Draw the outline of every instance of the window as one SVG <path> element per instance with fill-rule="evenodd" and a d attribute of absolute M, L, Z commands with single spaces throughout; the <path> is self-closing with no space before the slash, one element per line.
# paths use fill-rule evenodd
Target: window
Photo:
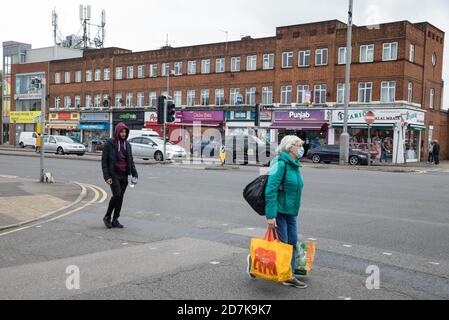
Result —
<path fill-rule="evenodd" d="M 133 93 L 127 93 L 126 96 L 126 107 L 132 107 L 133 103 Z"/>
<path fill-rule="evenodd" d="M 251 87 L 246 89 L 246 104 L 249 105 L 255 105 L 256 103 L 256 87 Z"/>
<path fill-rule="evenodd" d="M 105 68 L 103 71 L 103 75 L 104 81 L 109 81 L 110 79 L 110 70 L 109 68 Z"/>
<path fill-rule="evenodd" d="M 122 67 L 117 67 L 116 70 L 116 80 L 122 80 L 123 76 L 123 71 Z"/>
<path fill-rule="evenodd" d="M 435 91 L 436 90 L 432 89 L 430 91 L 430 96 L 429 107 L 430 109 L 434 109 L 435 107 L 434 103 L 435 101 Z"/>
<path fill-rule="evenodd" d="M 95 72 L 95 81 L 101 81 L 101 71 L 100 69 L 96 69 Z"/>
<path fill-rule="evenodd" d="M 340 47 L 338 51 L 338 64 L 343 65 L 341 64 L 346 64 L 346 58 L 347 48 L 345 47 Z"/>
<path fill-rule="evenodd" d="M 241 58 L 239 57 L 232 57 L 231 62 L 231 72 L 239 72 L 241 69 Z"/>
<path fill-rule="evenodd" d="M 341 83 L 337 84 L 337 99 L 336 103 L 338 104 L 342 104 L 344 103 L 345 95 L 345 84 Z"/>
<path fill-rule="evenodd" d="M 327 65 L 328 63 L 328 49 L 326 48 L 324 49 L 317 49 L 316 51 L 315 60 L 315 64 L 316 66 L 320 66 Z"/>
<path fill-rule="evenodd" d="M 190 107 L 195 106 L 195 102 L 196 94 L 195 90 L 188 90 L 187 93 L 187 106 Z"/>
<path fill-rule="evenodd" d="M 299 67 L 309 67 L 310 65 L 310 50 L 302 50 L 304 51 L 299 51 Z"/>
<path fill-rule="evenodd" d="M 292 86 L 290 85 L 284 85 L 286 86 L 281 86 L 281 104 L 284 105 L 288 105 L 292 103 Z"/>
<path fill-rule="evenodd" d="M 86 95 L 86 102 L 85 104 L 86 108 L 91 108 L 92 104 L 92 99 L 91 95 Z"/>
<path fill-rule="evenodd" d="M 134 66 L 127 66 L 127 68 L 126 75 L 127 79 L 133 79 L 134 77 Z"/>
<path fill-rule="evenodd" d="M 153 78 L 158 76 L 158 71 L 157 73 L 158 68 L 158 65 L 156 64 L 150 64 L 150 77 Z"/>
<path fill-rule="evenodd" d="M 92 80 L 92 71 L 90 70 L 86 70 L 86 82 L 91 82 Z"/>
<path fill-rule="evenodd" d="M 189 61 L 188 64 L 188 74 L 190 75 L 192 75 L 196 74 L 196 67 L 197 69 L 196 61 Z"/>
<path fill-rule="evenodd" d="M 371 82 L 361 82 L 363 83 L 359 83 L 359 87 L 358 102 L 361 103 L 369 103 L 372 101 L 373 83 Z"/>
<path fill-rule="evenodd" d="M 115 106 L 117 107 L 121 107 L 122 105 L 122 94 L 120 93 L 116 93 L 115 96 Z"/>
<path fill-rule="evenodd" d="M 209 74 L 210 72 L 210 59 L 205 59 L 207 60 L 202 60 L 201 71 L 202 74 Z"/>
<path fill-rule="evenodd" d="M 216 73 L 224 73 L 225 71 L 225 59 L 223 58 L 218 58 L 220 59 L 216 59 Z"/>
<path fill-rule="evenodd" d="M 202 89 L 201 92 L 201 105 L 205 106 L 209 105 L 209 99 L 210 93 L 209 89 Z"/>
<path fill-rule="evenodd" d="M 170 68 L 170 63 L 163 63 L 162 66 L 162 76 L 164 77 L 169 76 Z"/>
<path fill-rule="evenodd" d="M 82 79 L 82 73 L 79 69 L 77 72 L 76 70 L 75 77 L 75 82 L 77 83 L 81 83 Z"/>
<path fill-rule="evenodd" d="M 395 99 L 396 87 L 396 82 L 394 81 L 385 81 L 381 83 L 381 102 L 387 103 L 390 102 L 394 102 L 396 98 Z"/>
<path fill-rule="evenodd" d="M 175 90 L 174 93 L 174 102 L 175 106 L 179 107 L 182 106 L 182 91 L 179 90 Z"/>
<path fill-rule="evenodd" d="M 61 73 L 55 73 L 55 84 L 60 84 L 61 82 Z"/>
<path fill-rule="evenodd" d="M 143 107 L 145 103 L 145 93 L 143 92 L 138 92 L 137 95 L 137 106 L 139 107 Z"/>
<path fill-rule="evenodd" d="M 138 78 L 141 79 L 145 77 L 145 74 L 144 65 L 139 65 L 138 68 Z"/>
<path fill-rule="evenodd" d="M 410 46 L 409 54 L 409 58 L 410 62 L 414 63 L 415 61 L 415 46 L 416 45 L 412 44 Z"/>
<path fill-rule="evenodd" d="M 431 63 L 432 61 L 432 66 L 434 67 L 436 66 L 437 58 L 436 53 L 434 53 L 432 54 L 432 58 Z"/>
<path fill-rule="evenodd" d="M 410 82 L 408 84 L 408 97 L 407 101 L 410 103 L 414 102 L 413 101 L 413 84 L 414 83 Z"/>
<path fill-rule="evenodd" d="M 65 96 L 64 99 L 64 108 L 66 108 L 67 109 L 72 107 L 71 98 L 70 96 Z"/>
<path fill-rule="evenodd" d="M 216 89 L 215 92 L 215 105 L 220 106 L 224 105 L 225 101 L 224 100 L 224 89 Z"/>
<path fill-rule="evenodd" d="M 273 103 L 273 88 L 272 86 L 262 87 L 262 105 L 272 105 Z"/>
<path fill-rule="evenodd" d="M 310 103 L 310 95 L 309 86 L 307 85 L 298 85 L 297 88 L 297 103 L 300 104 L 306 104 Z"/>
<path fill-rule="evenodd" d="M 150 106 L 153 107 L 157 107 L 158 100 L 157 93 L 158 92 L 150 92 L 149 94 L 149 98 Z"/>
<path fill-rule="evenodd" d="M 80 108 L 81 106 L 81 97 L 80 95 L 76 95 L 75 98 L 75 108 Z"/>
<path fill-rule="evenodd" d="M 61 99 L 58 95 L 56 98 L 55 96 L 55 108 L 58 109 L 60 108 Z"/>
<path fill-rule="evenodd" d="M 65 72 L 65 83 L 68 84 L 71 82 L 71 73 L 69 72 Z"/>
<path fill-rule="evenodd" d="M 253 71 L 257 69 L 257 57 L 256 55 L 252 55 L 247 57 L 247 63 L 246 70 L 249 71 Z"/>
<path fill-rule="evenodd" d="M 386 43 L 384 44 L 383 45 L 383 61 L 390 61 L 397 60 L 397 55 L 398 43 Z"/>
<path fill-rule="evenodd" d="M 107 106 L 108 108 L 110 105 L 110 99 L 109 94 L 104 94 L 103 97 L 103 106 L 105 101 L 106 102 L 108 103 Z"/>
<path fill-rule="evenodd" d="M 95 95 L 94 100 L 94 106 L 95 108 L 99 108 L 101 105 L 101 95 L 97 94 L 99 95 Z"/>
<path fill-rule="evenodd" d="M 370 44 L 372 45 L 362 45 L 360 48 L 360 63 L 364 63 L 373 62 L 374 60 L 374 44 Z"/>
<path fill-rule="evenodd" d="M 282 53 L 282 68 L 292 68 L 293 66 L 293 52 L 286 52 Z"/>
<path fill-rule="evenodd" d="M 174 65 L 174 74 L 178 76 L 182 75 L 183 71 L 183 63 L 181 62 L 176 62 Z"/>
<path fill-rule="evenodd" d="M 233 105 L 237 105 L 237 99 L 240 95 L 240 89 L 238 88 L 231 88 L 230 91 L 230 104 Z"/>
<path fill-rule="evenodd" d="M 319 84 L 321 85 L 315 85 L 314 92 L 314 103 L 317 104 L 325 104 L 326 102 L 327 90 L 327 86 L 323 84 Z"/>
<path fill-rule="evenodd" d="M 264 54 L 263 59 L 263 69 L 265 70 L 269 70 L 274 69 L 274 54 Z"/>

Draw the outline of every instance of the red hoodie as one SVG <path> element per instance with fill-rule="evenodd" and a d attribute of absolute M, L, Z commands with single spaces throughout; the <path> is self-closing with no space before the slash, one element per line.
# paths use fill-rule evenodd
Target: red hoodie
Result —
<path fill-rule="evenodd" d="M 127 150 L 126 146 L 127 144 L 126 140 L 128 139 L 129 135 L 129 130 L 127 126 L 123 123 L 119 123 L 115 128 L 114 135 L 114 143 L 117 147 L 116 158 L 116 163 L 115 168 L 117 173 L 127 174 L 129 172 L 128 167 L 127 154 Z M 126 130 L 126 136 L 125 140 L 120 139 L 120 133 L 122 130 Z"/>

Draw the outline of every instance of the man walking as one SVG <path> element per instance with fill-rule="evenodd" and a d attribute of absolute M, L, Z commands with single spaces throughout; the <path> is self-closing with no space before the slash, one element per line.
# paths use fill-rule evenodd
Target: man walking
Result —
<path fill-rule="evenodd" d="M 433 164 L 434 162 L 434 143 L 432 140 L 429 144 L 429 150 L 428 163 Z"/>
<path fill-rule="evenodd" d="M 104 221 L 105 226 L 109 229 L 114 228 L 123 228 L 118 219 L 119 219 L 124 197 L 124 195 L 128 185 L 128 176 L 131 175 L 133 184 L 137 184 L 138 174 L 133 159 L 131 145 L 127 140 L 130 132 L 127 126 L 123 123 L 119 123 L 116 127 L 114 133 L 114 138 L 107 141 L 104 146 L 102 157 L 102 168 L 104 179 L 111 189 L 112 194 Z"/>
<path fill-rule="evenodd" d="M 435 165 L 439 165 L 440 163 L 440 146 L 438 141 L 434 141 L 433 150 L 433 157 Z"/>

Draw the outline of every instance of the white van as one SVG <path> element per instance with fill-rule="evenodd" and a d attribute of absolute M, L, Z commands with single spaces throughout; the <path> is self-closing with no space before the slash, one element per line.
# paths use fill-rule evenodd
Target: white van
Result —
<path fill-rule="evenodd" d="M 158 133 L 152 130 L 147 130 L 143 129 L 145 130 L 130 130 L 129 136 L 128 138 L 129 140 L 136 137 L 160 137 Z"/>
<path fill-rule="evenodd" d="M 34 148 L 36 144 L 37 134 L 36 132 L 23 132 L 20 134 L 19 141 L 19 146 L 23 148 L 30 146 Z"/>

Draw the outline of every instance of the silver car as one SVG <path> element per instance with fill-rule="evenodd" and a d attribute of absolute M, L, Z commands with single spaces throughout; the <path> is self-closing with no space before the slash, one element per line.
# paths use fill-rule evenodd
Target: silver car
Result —
<path fill-rule="evenodd" d="M 71 139 L 65 136 L 50 135 L 44 137 L 44 153 L 53 153 L 62 155 L 67 154 L 74 154 L 82 156 L 86 153 L 86 148 L 84 145 L 75 142 Z"/>
<path fill-rule="evenodd" d="M 146 160 L 153 159 L 157 161 L 164 161 L 163 151 L 163 147 L 164 143 L 162 139 L 154 137 L 136 137 L 129 140 L 129 141 L 132 146 L 132 152 L 134 158 L 142 159 Z M 181 160 L 187 158 L 187 153 L 182 147 L 175 145 L 171 142 L 167 142 L 166 151 L 167 156 L 167 160 Z"/>

